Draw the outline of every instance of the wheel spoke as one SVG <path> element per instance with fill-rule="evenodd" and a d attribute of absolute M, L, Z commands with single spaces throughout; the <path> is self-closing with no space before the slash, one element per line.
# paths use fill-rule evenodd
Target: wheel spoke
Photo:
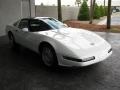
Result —
<path fill-rule="evenodd" d="M 53 54 L 51 50 L 49 48 L 45 47 L 44 46 L 42 54 L 42 58 L 44 62 L 47 66 L 51 66 L 53 63 L 53 58 L 54 60 L 53 55 Z"/>

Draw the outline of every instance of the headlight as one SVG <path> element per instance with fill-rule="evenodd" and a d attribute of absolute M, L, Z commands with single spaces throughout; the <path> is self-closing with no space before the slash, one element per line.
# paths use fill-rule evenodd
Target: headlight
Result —
<path fill-rule="evenodd" d="M 76 59 L 71 57 L 63 56 L 63 58 L 69 60 L 78 62 L 82 62 L 82 59 Z"/>
<path fill-rule="evenodd" d="M 89 57 L 81 60 L 84 62 L 94 60 L 96 58 L 93 56 L 91 57 Z"/>
<path fill-rule="evenodd" d="M 109 54 L 112 50 L 112 49 L 111 47 L 108 51 Z"/>
<path fill-rule="evenodd" d="M 65 56 L 63 56 L 63 58 L 69 60 L 79 62 L 85 62 L 90 61 L 95 59 L 95 57 L 94 56 L 82 59 L 77 59 Z"/>

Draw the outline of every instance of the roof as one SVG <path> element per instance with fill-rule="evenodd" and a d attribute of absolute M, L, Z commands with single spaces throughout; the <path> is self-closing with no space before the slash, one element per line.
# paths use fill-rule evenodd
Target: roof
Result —
<path fill-rule="evenodd" d="M 50 17 L 30 17 L 26 18 L 21 18 L 24 19 L 43 19 L 52 18 Z"/>

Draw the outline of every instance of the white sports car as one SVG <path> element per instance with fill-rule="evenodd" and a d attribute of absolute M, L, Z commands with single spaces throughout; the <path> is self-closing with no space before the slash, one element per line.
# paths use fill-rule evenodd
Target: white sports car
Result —
<path fill-rule="evenodd" d="M 6 30 L 10 42 L 13 48 L 14 47 L 18 45 L 16 44 L 19 44 L 32 50 L 40 54 L 43 61 L 45 65 L 50 67 L 51 66 L 59 65 L 66 66 L 86 66 L 97 63 L 104 60 L 109 57 L 112 53 L 112 49 L 110 44 L 102 38 L 94 33 L 83 29 L 79 29 L 68 27 L 66 25 L 59 21 L 53 18 L 47 17 L 37 17 L 33 18 L 24 18 L 18 21 L 11 25 L 7 25 Z"/>

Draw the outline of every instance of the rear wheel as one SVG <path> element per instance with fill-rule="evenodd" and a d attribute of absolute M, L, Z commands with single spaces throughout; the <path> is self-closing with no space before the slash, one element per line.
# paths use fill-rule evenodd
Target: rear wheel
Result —
<path fill-rule="evenodd" d="M 47 45 L 43 45 L 42 48 L 41 53 L 41 57 L 45 65 L 49 67 L 53 67 L 58 65 L 56 54 L 54 50 L 51 46 Z"/>
<path fill-rule="evenodd" d="M 17 50 L 17 52 L 20 46 L 15 42 L 15 39 L 12 33 L 10 31 L 8 34 L 10 47 L 14 50 Z"/>
<path fill-rule="evenodd" d="M 9 43 L 11 47 L 12 48 L 16 47 L 16 45 L 14 37 L 12 33 L 10 33 L 8 34 L 9 38 Z"/>

